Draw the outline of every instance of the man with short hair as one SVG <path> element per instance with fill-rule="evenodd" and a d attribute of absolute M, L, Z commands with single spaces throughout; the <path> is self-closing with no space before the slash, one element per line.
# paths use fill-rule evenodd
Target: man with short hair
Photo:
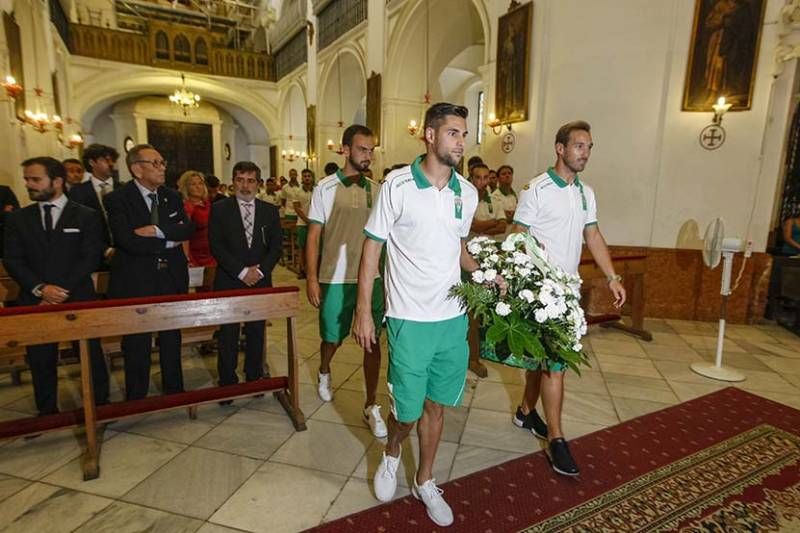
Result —
<path fill-rule="evenodd" d="M 73 187 L 82 183 L 85 177 L 85 170 L 81 161 L 74 158 L 67 158 L 62 163 L 65 167 L 67 173 L 65 185 L 65 191 L 69 192 Z"/>
<path fill-rule="evenodd" d="M 284 208 L 284 218 L 294 221 L 297 221 L 297 216 L 294 210 L 294 195 L 302 188 L 298 180 L 298 175 L 296 169 L 291 169 L 289 182 L 284 186 L 281 187 L 278 193 L 278 197 L 282 207 Z"/>
<path fill-rule="evenodd" d="M 263 201 L 279 208 L 281 207 L 281 200 L 277 185 L 276 179 L 273 177 L 268 177 L 265 183 L 262 178 L 259 178 L 259 185 L 263 184 L 263 188 L 255 195 L 259 200 Z M 232 186 L 231 190 L 235 192 L 235 187 Z"/>
<path fill-rule="evenodd" d="M 333 162 L 330 162 L 325 165 L 324 170 L 325 175 L 328 176 L 334 174 L 339 168 L 337 163 Z"/>
<path fill-rule="evenodd" d="M 208 194 L 209 202 L 212 203 L 225 199 L 226 197 L 221 191 L 221 182 L 219 178 L 210 174 L 205 175 L 205 180 L 206 186 L 208 190 Z"/>
<path fill-rule="evenodd" d="M 5 232 L 6 254 L 3 260 L 4 266 L 21 288 L 17 301 L 21 305 L 42 305 L 94 300 L 96 295 L 91 276 L 102 260 L 103 243 L 101 214 L 70 200 L 63 194 L 66 172 L 63 164 L 51 157 L 35 157 L 22 162 L 26 188 L 33 203 L 25 208 L 9 213 Z M 31 371 L 36 406 L 39 415 L 58 413 L 57 375 L 58 343 L 26 346 L 26 361 Z M 99 339 L 90 339 L 89 344 L 95 400 L 98 404 L 108 403 L 109 397 L 108 371 Z M 19 319 L 36 321 L 36 314 Z"/>
<path fill-rule="evenodd" d="M 558 131 L 555 139 L 556 165 L 531 180 L 523 189 L 514 218 L 514 231 L 530 233 L 543 245 L 551 261 L 567 273 L 577 274 L 584 241 L 598 266 L 608 278 L 609 287 L 615 299 L 614 305 L 621 308 L 627 296 L 620 277 L 616 273 L 605 241 L 598 227 L 596 203 L 594 191 L 577 176 L 585 169 L 593 146 L 590 125 L 582 120 L 563 125 Z M 514 424 L 533 433 L 536 437 L 549 442 L 546 451 L 552 467 L 558 473 L 570 476 L 579 475 L 579 469 L 572 456 L 562 431 L 561 418 L 564 393 L 564 365 L 553 364 L 548 367 L 527 371 L 524 397 L 513 418 Z M 537 414 L 535 406 L 541 395 L 546 423 Z"/>
<path fill-rule="evenodd" d="M 497 190 L 498 184 L 498 178 L 496 170 L 490 169 L 488 175 L 488 183 L 489 193 L 493 193 Z"/>
<path fill-rule="evenodd" d="M 240 161 L 233 166 L 233 182 L 234 196 L 212 205 L 209 223 L 209 241 L 212 253 L 218 264 L 213 290 L 227 290 L 272 287 L 271 274 L 282 253 L 282 233 L 278 207 L 255 198 L 261 170 L 254 162 Z M 240 323 L 223 324 L 219 330 L 219 344 L 218 367 L 219 385 L 229 385 L 238 383 L 237 371 Z M 265 320 L 245 322 L 244 333 L 246 338 L 244 367 L 246 381 L 254 381 L 264 376 L 263 354 Z"/>
<path fill-rule="evenodd" d="M 418 470 L 414 478 L 412 493 L 425 504 L 429 516 L 438 526 L 447 526 L 453 523 L 453 513 L 433 479 L 433 464 L 443 428 L 444 406 L 459 406 L 462 400 L 468 363 L 467 320 L 463 306 L 449 294 L 451 288 L 460 282 L 462 269 L 471 273 L 479 266 L 467 252 L 463 241 L 468 235 L 478 200 L 477 190 L 454 170 L 463 157 L 467 114 L 466 107 L 440 102 L 426 111 L 423 131 L 427 151 L 410 165 L 389 174 L 364 230 L 368 239 L 364 242 L 359 274 L 359 288 L 354 335 L 358 343 L 366 348 L 377 343 L 376 326 L 370 304 L 382 246 L 387 245 L 387 331 L 390 354 L 388 380 L 393 402 L 389 423 L 388 441 L 374 479 L 374 489 L 378 500 L 388 501 L 395 495 L 402 443 L 417 422 L 420 453 Z"/>
<path fill-rule="evenodd" d="M 314 172 L 307 168 L 302 170 L 301 175 L 301 186 L 290 198 L 294 210 L 297 218 L 296 225 L 296 244 L 299 256 L 299 270 L 298 279 L 305 279 L 306 275 L 305 259 L 305 246 L 307 241 L 308 227 L 308 213 L 311 201 L 312 194 L 314 187 Z"/>
<path fill-rule="evenodd" d="M 103 214 L 104 230 L 104 235 L 107 241 L 104 251 L 105 260 L 109 261 L 114 252 L 113 248 L 114 242 L 108 224 L 108 219 L 103 200 L 106 195 L 118 188 L 118 185 L 113 178 L 115 173 L 115 167 L 119 154 L 113 147 L 97 144 L 92 144 L 87 147 L 83 155 L 84 166 L 90 174 L 90 179 L 74 186 L 69 191 L 69 199 L 98 211 Z"/>
<path fill-rule="evenodd" d="M 493 194 L 501 202 L 508 223 L 512 222 L 514 213 L 517 207 L 517 195 L 512 187 L 514 176 L 514 169 L 509 165 L 501 165 L 497 171 L 497 181 L 498 185 Z"/>
<path fill-rule="evenodd" d="M 375 139 L 371 130 L 361 125 L 350 125 L 343 133 L 342 143 L 346 165 L 334 174 L 321 180 L 313 192 L 308 215 L 309 227 L 306 249 L 307 291 L 309 302 L 318 309 L 321 341 L 320 348 L 321 358 L 318 379 L 318 394 L 323 401 L 332 402 L 331 361 L 338 348 L 350 334 L 356 304 L 359 276 L 359 258 L 364 239 L 363 228 L 378 198 L 378 184 L 362 175 L 372 162 Z M 376 399 L 381 353 L 378 341 L 364 345 L 363 363 L 366 394 L 363 417 L 375 437 L 382 438 L 388 433 Z M 378 325 L 383 322 L 384 302 L 383 284 L 376 270 L 371 276 L 379 281 L 371 286 L 369 310 Z M 320 237 L 324 229 L 324 244 L 320 247 Z"/>
<path fill-rule="evenodd" d="M 104 203 L 116 250 L 111 261 L 111 274 L 108 293 L 110 298 L 126 298 L 184 294 L 188 292 L 188 263 L 180 243 L 190 239 L 196 227 L 185 214 L 182 198 L 178 192 L 165 186 L 165 172 L 167 163 L 152 145 L 140 144 L 131 148 L 126 157 L 126 164 L 134 179 L 104 196 Z M 152 333 L 125 335 L 122 339 L 126 385 L 126 399 L 131 400 L 145 398 L 149 392 L 152 340 Z M 159 357 L 163 394 L 182 392 L 184 388 L 181 364 L 181 330 L 159 331 Z"/>

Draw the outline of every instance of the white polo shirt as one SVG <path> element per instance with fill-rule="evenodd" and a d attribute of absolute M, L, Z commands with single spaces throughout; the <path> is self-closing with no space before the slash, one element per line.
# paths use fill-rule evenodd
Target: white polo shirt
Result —
<path fill-rule="evenodd" d="M 479 195 L 479 199 L 474 217 L 474 220 L 478 221 L 501 220 L 506 221 L 505 213 L 501 201 L 486 190 L 482 196 Z M 504 240 L 505 234 L 498 234 L 491 237 L 497 240 Z M 481 233 L 471 232 L 469 238 Z"/>
<path fill-rule="evenodd" d="M 278 195 L 279 200 L 285 201 L 285 216 L 296 216 L 294 209 L 293 203 L 294 199 L 298 192 L 302 190 L 302 185 L 294 186 L 287 183 L 287 185 L 281 189 Z"/>
<path fill-rule="evenodd" d="M 378 198 L 379 185 L 362 175 L 357 183 L 353 183 L 339 170 L 334 174 L 324 177 L 313 190 L 308 215 L 310 223 L 324 225 L 324 233 L 319 274 L 319 282 L 336 284 L 349 283 L 357 283 L 359 265 L 364 239 L 363 229 Z"/>
<path fill-rule="evenodd" d="M 292 187 L 286 195 L 286 215 L 293 215 L 297 216 L 294 207 L 294 202 L 299 202 L 307 217 L 308 215 L 313 189 L 307 192 L 302 186 L 298 188 Z M 306 222 L 298 216 L 296 222 L 296 226 L 307 226 Z M 291 212 L 288 210 L 291 206 Z"/>
<path fill-rule="evenodd" d="M 467 237 L 478 202 L 477 189 L 453 169 L 448 184 L 440 190 L 432 186 L 420 167 L 423 155 L 412 164 L 389 173 L 364 231 L 368 237 L 379 242 L 386 242 L 387 254 L 385 289 L 387 300 L 387 317 L 424 322 L 442 321 L 462 315 L 465 311 L 457 299 L 448 297 L 450 289 L 461 281 L 460 256 L 462 239 Z"/>
<path fill-rule="evenodd" d="M 499 187 L 492 192 L 492 196 L 498 200 L 501 204 L 504 211 L 508 211 L 512 212 L 516 210 L 518 204 L 518 200 L 517 195 L 512 192 L 508 194 L 504 194 Z"/>
<path fill-rule="evenodd" d="M 529 232 L 544 245 L 546 253 L 555 264 L 572 275 L 577 273 L 582 251 L 584 227 L 597 223 L 596 200 L 592 188 L 580 181 L 578 175 L 570 185 L 558 175 L 552 167 L 548 171 L 534 178 L 525 186 L 520 194 L 519 203 L 514 216 L 514 223 L 528 228 Z"/>

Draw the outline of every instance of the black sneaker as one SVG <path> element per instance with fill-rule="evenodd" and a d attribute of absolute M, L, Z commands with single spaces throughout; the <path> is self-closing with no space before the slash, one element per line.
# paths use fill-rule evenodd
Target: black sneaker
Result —
<path fill-rule="evenodd" d="M 524 429 L 530 430 L 533 435 L 540 439 L 545 440 L 547 439 L 548 431 L 546 423 L 540 418 L 535 409 L 531 411 L 525 416 L 519 406 L 512 420 L 515 425 Z"/>
<path fill-rule="evenodd" d="M 551 463 L 552 468 L 558 473 L 567 476 L 577 476 L 580 472 L 569 450 L 567 442 L 564 438 L 557 438 L 552 440 L 546 450 L 546 454 Z"/>

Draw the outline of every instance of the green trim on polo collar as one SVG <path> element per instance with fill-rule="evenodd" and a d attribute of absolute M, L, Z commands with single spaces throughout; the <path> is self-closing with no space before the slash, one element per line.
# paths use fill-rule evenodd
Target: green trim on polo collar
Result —
<path fill-rule="evenodd" d="M 423 189 L 433 187 L 422 170 L 420 165 L 426 155 L 419 155 L 414 161 L 411 166 L 411 170 L 414 181 L 418 189 Z M 451 175 L 447 185 L 457 196 L 461 196 L 461 187 L 457 177 L 457 174 L 454 168 L 451 168 Z"/>
<path fill-rule="evenodd" d="M 345 176 L 341 169 L 336 170 L 336 174 L 341 183 L 347 187 L 351 186 L 354 182 L 350 180 L 347 176 Z M 367 180 L 363 174 L 359 174 L 359 180 L 355 183 L 364 189 L 367 185 Z"/>
<path fill-rule="evenodd" d="M 568 186 L 568 183 L 556 173 L 554 167 L 549 167 L 547 173 L 554 183 L 560 188 L 564 188 Z M 577 175 L 576 178 L 577 180 Z"/>

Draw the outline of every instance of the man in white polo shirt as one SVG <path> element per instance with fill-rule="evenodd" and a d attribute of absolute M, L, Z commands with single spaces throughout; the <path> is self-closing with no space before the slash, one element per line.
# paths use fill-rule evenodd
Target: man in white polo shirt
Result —
<path fill-rule="evenodd" d="M 584 170 L 590 156 L 593 145 L 589 124 L 583 121 L 575 121 L 564 125 L 558 131 L 555 138 L 556 164 L 544 173 L 534 178 L 523 188 L 514 217 L 514 231 L 528 231 L 543 245 L 551 261 L 568 273 L 577 274 L 584 241 L 598 266 L 608 278 L 609 287 L 615 299 L 614 303 L 618 308 L 625 302 L 626 294 L 620 278 L 615 272 L 606 243 L 598 228 L 595 196 L 592 188 L 580 180 L 578 173 Z M 514 424 L 533 433 L 538 438 L 548 440 L 547 455 L 554 470 L 560 474 L 574 476 L 579 474 L 579 470 L 571 454 L 561 428 L 561 416 L 564 391 L 564 365 L 554 365 L 526 372 L 526 386 L 522 402 L 513 418 Z M 535 409 L 540 393 L 547 425 L 542 421 Z"/>
<path fill-rule="evenodd" d="M 354 335 L 360 345 L 367 347 L 376 343 L 376 326 L 372 317 L 370 303 L 382 245 L 386 243 L 387 334 L 390 353 L 388 380 L 393 403 L 389 421 L 388 442 L 374 479 L 376 496 L 383 501 L 391 500 L 396 490 L 401 444 L 416 422 L 421 456 L 411 492 L 426 505 L 428 516 L 438 525 L 447 526 L 453 523 L 453 513 L 433 480 L 432 469 L 443 426 L 443 406 L 459 406 L 462 400 L 468 361 L 467 318 L 459 300 L 449 297 L 449 290 L 461 280 L 461 269 L 471 272 L 479 267 L 466 250 L 463 241 L 468 235 L 478 200 L 476 189 L 453 169 L 463 157 L 467 111 L 465 107 L 439 102 L 427 110 L 423 129 L 427 152 L 410 165 L 389 173 L 364 231 L 368 238 L 364 243 L 359 274 L 359 289 Z"/>
<path fill-rule="evenodd" d="M 512 186 L 514 177 L 514 169 L 509 165 L 501 165 L 497 171 L 497 187 L 492 193 L 494 197 L 498 199 L 503 206 L 507 221 L 511 222 L 518 203 L 518 197 Z"/>
<path fill-rule="evenodd" d="M 318 381 L 318 394 L 323 401 L 330 402 L 333 398 L 330 363 L 341 342 L 350 335 L 353 316 L 356 305 L 360 255 L 364 239 L 363 228 L 377 200 L 379 185 L 362 174 L 371 164 L 374 147 L 374 138 L 370 129 L 360 125 L 351 125 L 344 131 L 342 141 L 345 158 L 344 168 L 321 180 L 313 192 L 308 217 L 309 226 L 306 247 L 307 295 L 310 303 L 319 309 L 319 321 L 321 341 L 320 350 L 321 357 Z M 376 342 L 365 347 L 363 360 L 366 394 L 363 417 L 375 437 L 382 438 L 388 434 L 376 400 L 376 393 L 380 367 L 380 345 Z M 383 283 L 379 279 L 371 293 L 371 311 L 378 325 L 383 321 L 384 303 Z M 320 239 L 324 227 L 321 262 L 319 261 Z"/>
<path fill-rule="evenodd" d="M 307 226 L 308 222 L 308 212 L 314 187 L 314 172 L 310 169 L 306 168 L 301 171 L 301 187 L 289 189 L 293 192 L 287 195 L 287 207 L 291 203 L 296 216 L 296 225 L 295 229 L 296 239 L 296 244 L 299 255 L 299 265 L 300 271 L 298 275 L 298 279 L 304 279 L 306 275 L 305 260 L 305 248 L 308 230 Z"/>

